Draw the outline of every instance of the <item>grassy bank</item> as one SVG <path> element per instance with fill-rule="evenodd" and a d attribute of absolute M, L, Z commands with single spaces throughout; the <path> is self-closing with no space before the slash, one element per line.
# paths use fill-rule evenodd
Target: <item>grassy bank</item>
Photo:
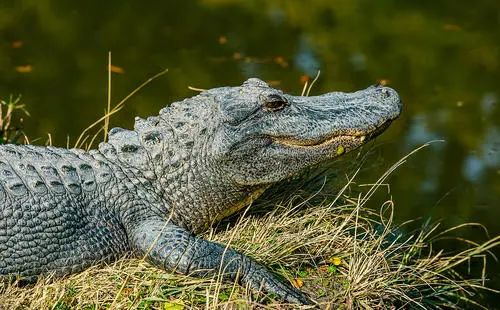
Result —
<path fill-rule="evenodd" d="M 271 195 L 272 200 L 263 199 L 231 221 L 222 223 L 205 234 L 204 238 L 229 245 L 260 261 L 288 281 L 305 292 L 324 309 L 391 309 L 404 308 L 427 309 L 461 309 L 474 306 L 481 308 L 481 292 L 489 291 L 485 277 L 485 257 L 489 255 L 489 250 L 500 243 L 499 236 L 481 244 L 465 240 L 463 250 L 454 252 L 445 251 L 436 244 L 441 239 L 455 236 L 457 229 L 466 229 L 469 224 L 439 232 L 438 225 L 424 225 L 418 230 L 394 224 L 392 220 L 394 212 L 403 207 L 390 199 L 381 200 L 374 195 L 380 188 L 387 189 L 386 178 L 406 160 L 407 156 L 392 167 L 371 186 L 357 186 L 353 177 L 333 196 L 297 190 L 297 185 L 284 184 Z M 125 258 L 112 264 L 95 266 L 83 272 L 60 279 L 46 278 L 31 286 L 20 287 L 15 284 L 0 284 L 0 309 L 177 309 L 246 308 L 255 307 L 272 309 L 298 307 L 282 304 L 273 296 L 260 294 L 231 283 L 221 283 L 219 278 L 201 279 L 174 274 L 152 267 L 142 259 Z M 77 140 L 75 146 L 89 149 L 109 127 L 109 117 L 121 109 L 125 101 L 164 71 L 148 80 L 112 108 L 108 101 L 107 114 L 87 128 Z M 14 107 L 24 110 L 24 106 L 12 99 L 1 102 L 4 113 L 0 110 L 2 141 L 7 142 L 20 137 L 22 132 L 8 129 Z M 464 267 L 483 262 L 479 274 L 463 273 Z M 101 128 L 94 133 L 88 133 L 95 128 Z"/>
<path fill-rule="evenodd" d="M 486 290 L 484 275 L 462 276 L 456 269 L 478 259 L 481 263 L 488 250 L 500 243 L 499 237 L 480 245 L 471 243 L 462 252 L 448 253 L 434 247 L 434 242 L 447 234 L 453 235 L 453 229 L 439 233 L 435 226 L 428 226 L 413 233 L 402 234 L 406 227 L 396 227 L 392 221 L 393 212 L 402 206 L 395 206 L 393 200 L 381 201 L 379 210 L 366 208 L 367 203 L 374 204 L 374 195 L 392 169 L 363 193 L 350 181 L 338 195 L 318 203 L 319 194 L 315 197 L 295 195 L 278 203 L 257 206 L 258 212 L 245 212 L 233 221 L 213 229 L 204 235 L 208 239 L 228 244 L 259 260 L 305 292 L 323 308 L 330 309 L 453 308 L 480 306 L 480 292 Z M 259 307 L 272 309 L 289 307 L 273 297 L 259 294 L 230 283 L 221 283 L 218 278 L 198 279 L 174 274 L 153 268 L 141 259 L 126 258 L 110 265 L 100 265 L 63 279 L 43 279 L 33 286 L 21 288 L 14 285 L 4 285 L 0 290 L 0 309 L 158 309 Z M 346 192 L 361 194 L 349 198 Z"/>

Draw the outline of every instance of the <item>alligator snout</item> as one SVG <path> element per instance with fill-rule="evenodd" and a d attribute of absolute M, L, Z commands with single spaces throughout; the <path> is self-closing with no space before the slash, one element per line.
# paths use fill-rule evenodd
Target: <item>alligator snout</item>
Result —
<path fill-rule="evenodd" d="M 383 86 L 381 84 L 377 84 L 367 89 L 372 89 L 377 93 L 381 100 L 380 102 L 389 105 L 393 105 L 396 109 L 397 107 L 398 116 L 402 111 L 403 105 L 399 95 L 395 90 L 389 87 Z"/>
<path fill-rule="evenodd" d="M 380 86 L 376 88 L 376 91 L 380 93 L 386 98 L 388 98 L 392 96 L 394 91 L 391 89 L 387 87 Z"/>

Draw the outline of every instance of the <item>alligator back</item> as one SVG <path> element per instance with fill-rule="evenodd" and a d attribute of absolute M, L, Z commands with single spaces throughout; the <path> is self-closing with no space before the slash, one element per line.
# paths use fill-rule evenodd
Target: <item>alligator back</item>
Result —
<path fill-rule="evenodd" d="M 111 209 L 107 207 L 107 200 L 103 192 L 104 186 L 110 186 L 113 178 L 109 165 L 84 151 L 49 147 L 2 145 L 0 149 L 0 278 L 14 274 L 30 280 L 49 271 L 61 275 L 79 271 L 100 260 L 113 259 L 127 250 L 127 239 L 123 228 Z"/>

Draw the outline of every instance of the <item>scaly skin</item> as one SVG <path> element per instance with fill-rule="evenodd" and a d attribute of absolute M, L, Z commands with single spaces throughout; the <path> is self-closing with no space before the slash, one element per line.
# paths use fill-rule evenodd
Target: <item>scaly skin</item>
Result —
<path fill-rule="evenodd" d="M 109 132 L 109 142 L 100 144 L 98 150 L 86 151 L 51 147 L 0 145 L 0 280 L 18 278 L 29 281 L 50 273 L 60 276 L 80 271 L 98 262 L 114 260 L 128 253 L 144 256 L 157 267 L 197 276 L 211 276 L 222 270 L 225 278 L 256 289 L 274 293 L 287 302 L 307 304 L 311 302 L 302 293 L 282 281 L 254 260 L 223 245 L 207 241 L 194 235 L 247 205 L 270 185 L 298 173 L 306 167 L 340 155 L 357 147 L 379 134 L 401 111 L 400 99 L 394 90 L 379 85 L 354 93 L 333 93 L 312 97 L 289 96 L 257 79 L 250 79 L 241 86 L 212 89 L 161 110 L 158 116 L 136 120 L 134 130 L 115 128 Z"/>

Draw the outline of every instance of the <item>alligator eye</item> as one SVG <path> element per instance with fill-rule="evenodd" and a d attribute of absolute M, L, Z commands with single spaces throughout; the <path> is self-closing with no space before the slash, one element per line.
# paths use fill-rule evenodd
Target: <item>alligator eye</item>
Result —
<path fill-rule="evenodd" d="M 286 107 L 288 103 L 286 99 L 284 97 L 278 96 L 272 96 L 268 98 L 267 98 L 263 105 L 265 109 L 269 110 L 270 111 L 277 111 L 281 110 Z"/>

